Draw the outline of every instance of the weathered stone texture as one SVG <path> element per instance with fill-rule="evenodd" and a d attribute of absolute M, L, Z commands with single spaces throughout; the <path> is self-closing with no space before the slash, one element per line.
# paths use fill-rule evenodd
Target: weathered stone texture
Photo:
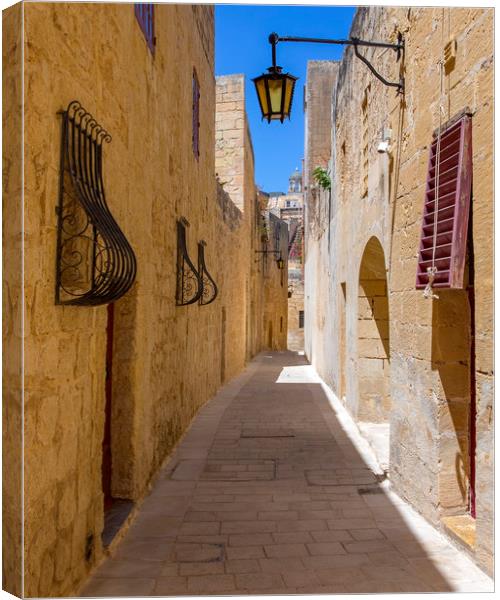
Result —
<path fill-rule="evenodd" d="M 438 301 L 428 301 L 414 286 L 431 134 L 439 126 L 440 78 L 438 63 L 450 35 L 458 41 L 455 66 L 444 75 L 444 122 L 467 107 L 472 111 L 473 151 L 473 190 L 471 214 L 474 250 L 475 340 L 475 391 L 477 410 L 476 490 L 477 494 L 476 557 L 485 570 L 492 570 L 492 421 L 492 238 L 492 150 L 493 64 L 492 41 L 493 10 L 487 9 L 422 8 L 359 8 L 350 33 L 363 39 L 395 40 L 398 30 L 405 36 L 405 102 L 393 89 L 382 86 L 355 56 L 351 47 L 346 49 L 334 88 L 331 168 L 333 181 L 331 210 L 327 216 L 309 207 L 322 203 L 307 197 L 306 258 L 306 353 L 354 416 L 360 418 L 360 362 L 368 348 L 360 317 L 364 310 L 358 291 L 362 258 L 370 238 L 375 237 L 383 250 L 388 284 L 391 456 L 391 477 L 394 487 L 434 524 L 439 525 L 442 516 L 467 512 L 470 471 L 469 458 L 469 422 L 471 396 L 470 311 L 466 291 L 442 290 Z M 388 80 L 397 80 L 400 68 L 392 51 L 362 50 Z M 392 129 L 391 157 L 376 152 L 384 128 Z M 378 353 L 385 336 L 380 334 L 368 351 Z M 306 172 L 313 166 L 306 147 Z M 312 315 L 327 314 L 320 325 Z"/>
<path fill-rule="evenodd" d="M 4 488 L 7 502 L 4 565 L 7 588 L 19 593 L 19 513 L 20 450 L 16 453 L 21 414 L 20 347 L 21 280 L 20 245 L 24 248 L 25 329 L 24 476 L 24 593 L 29 596 L 57 596 L 73 594 L 103 555 L 101 536 L 103 528 L 102 447 L 105 419 L 106 307 L 55 306 L 54 297 L 61 121 L 57 113 L 77 98 L 114 137 L 103 149 L 104 181 L 109 208 L 137 254 L 138 276 L 130 292 L 115 303 L 111 420 L 112 496 L 140 502 L 160 466 L 200 408 L 224 382 L 241 371 L 247 359 L 263 347 L 261 317 L 266 294 L 250 319 L 251 293 L 260 294 L 260 276 L 253 268 L 253 247 L 258 236 L 252 149 L 244 113 L 235 119 L 234 128 L 246 133 L 242 152 L 230 158 L 245 168 L 235 176 L 230 198 L 218 193 L 214 176 L 215 143 L 214 11 L 212 6 L 155 5 L 156 51 L 150 52 L 131 4 L 25 3 L 23 33 L 19 26 L 20 6 L 5 14 L 4 49 L 9 65 L 4 83 L 10 93 L 7 131 L 10 139 L 20 127 L 20 70 L 24 67 L 24 165 L 24 234 L 21 227 L 20 174 L 14 168 L 21 149 L 12 144 L 5 153 L 4 216 L 6 255 L 4 306 L 6 344 L 4 431 L 8 431 L 9 472 Z M 206 240 L 205 262 L 219 289 L 219 297 L 209 305 L 176 306 L 176 221 L 181 217 L 188 219 L 187 240 L 189 254 L 196 263 L 197 241 Z M 196 159 L 192 147 L 192 77 L 195 68 L 200 86 L 200 156 Z M 286 295 L 276 298 L 277 319 L 286 313 Z M 21 32 L 24 36 L 24 66 L 20 63 Z M 280 285 L 279 273 L 272 274 L 270 285 Z M 222 147 L 233 148 L 226 131 Z"/>
<path fill-rule="evenodd" d="M 318 167 L 330 171 L 330 167 L 332 144 L 332 96 L 338 72 L 339 65 L 337 61 L 309 61 L 307 65 L 307 85 L 305 91 L 305 154 L 307 158 L 307 164 L 303 174 L 304 193 L 307 199 L 307 208 L 309 221 L 324 231 L 328 223 L 329 195 L 323 193 L 313 175 L 314 170 Z M 317 234 L 314 230 L 310 230 L 312 235 Z"/>
<path fill-rule="evenodd" d="M 287 288 L 287 274 L 289 263 L 287 259 L 288 247 L 288 227 L 286 222 L 269 212 L 265 212 L 268 226 L 268 237 L 266 242 L 263 246 L 264 249 L 278 251 L 278 254 L 263 255 L 261 261 L 263 269 L 264 309 L 262 320 L 262 343 L 265 348 L 282 351 L 287 349 L 287 333 L 289 321 L 289 304 Z M 284 262 L 284 268 L 279 270 L 276 259 L 280 255 Z"/>
<path fill-rule="evenodd" d="M 4 10 L 2 17 L 3 78 L 2 82 L 3 104 L 2 124 L 3 130 L 2 164 L 3 174 L 2 230 L 3 234 L 2 331 L 2 365 L 3 373 L 2 396 L 2 481 L 3 531 L 2 544 L 3 590 L 17 596 L 22 596 L 22 547 L 21 543 L 22 529 L 22 391 L 23 387 L 22 362 L 23 343 L 22 336 L 23 307 L 22 300 L 22 239 L 20 234 L 23 222 L 22 209 L 22 48 L 23 41 L 22 20 L 23 5 L 19 4 Z"/>

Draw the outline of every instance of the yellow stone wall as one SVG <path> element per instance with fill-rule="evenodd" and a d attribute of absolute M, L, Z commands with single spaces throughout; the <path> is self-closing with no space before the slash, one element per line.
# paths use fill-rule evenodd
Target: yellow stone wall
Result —
<path fill-rule="evenodd" d="M 288 226 L 286 222 L 270 212 L 266 210 L 265 213 L 268 241 L 260 247 L 264 249 L 278 251 L 274 254 L 260 255 L 262 268 L 262 281 L 264 292 L 264 307 L 262 325 L 262 342 L 264 348 L 276 351 L 283 351 L 287 349 L 288 313 L 288 299 L 287 276 L 289 264 L 287 260 L 288 242 Z M 283 270 L 279 268 L 277 260 L 280 256 L 284 262 Z"/>
<path fill-rule="evenodd" d="M 255 184 L 253 147 L 245 107 L 245 80 L 242 74 L 217 76 L 216 101 L 216 138 L 215 167 L 219 184 L 242 212 L 245 218 L 240 237 L 245 242 L 245 251 L 247 258 L 244 264 L 234 265 L 234 269 L 244 274 L 248 292 L 245 306 L 240 318 L 240 326 L 246 327 L 247 336 L 247 359 L 255 355 L 262 347 L 278 350 L 286 350 L 287 295 L 286 280 L 286 266 L 284 277 L 277 267 L 273 254 L 264 255 L 261 251 L 274 249 L 274 233 L 267 230 L 268 241 L 263 241 L 262 214 L 266 212 L 267 206 L 264 195 L 260 193 Z M 286 234 L 283 229 L 282 237 L 283 249 L 283 257 L 286 257 Z M 269 331 L 272 331 L 270 344 Z"/>
<path fill-rule="evenodd" d="M 20 597 L 22 593 L 21 549 L 22 529 L 22 387 L 22 239 L 20 233 L 22 229 L 22 136 L 22 6 L 18 4 L 3 11 L 2 47 L 3 51 L 3 78 L 2 82 L 3 102 L 2 124 L 3 128 L 3 204 L 2 217 L 3 249 L 2 316 L 3 320 L 2 339 L 2 367 L 3 375 L 2 398 L 2 482 L 3 531 L 2 540 L 3 572 L 3 590 Z"/>
<path fill-rule="evenodd" d="M 261 349 L 260 324 L 247 320 L 252 285 L 251 214 L 242 203 L 240 209 L 216 187 L 215 166 L 214 12 L 212 6 L 155 5 L 156 51 L 150 52 L 135 16 L 133 4 L 27 3 L 8 14 L 14 29 L 4 32 L 4 51 L 11 55 L 5 85 L 9 87 L 8 107 L 19 105 L 19 80 L 14 72 L 19 64 L 20 11 L 24 10 L 24 157 L 25 163 L 24 234 L 21 238 L 19 174 L 8 168 L 5 201 L 12 210 L 4 211 L 5 242 L 10 251 L 17 252 L 21 241 L 24 247 L 25 322 L 24 536 L 25 594 L 29 596 L 59 596 L 74 593 L 102 556 L 103 502 L 101 469 L 104 423 L 107 307 L 56 306 L 54 301 L 61 120 L 57 113 L 76 98 L 114 138 L 103 149 L 104 184 L 109 208 L 135 251 L 138 265 L 137 278 L 130 292 L 115 303 L 112 416 L 113 496 L 141 502 L 154 475 L 199 408 L 215 393 L 222 383 L 242 370 L 248 357 Z M 197 241 L 206 240 L 206 265 L 219 288 L 219 297 L 209 305 L 176 306 L 176 220 L 181 217 L 188 219 L 187 238 L 188 252 L 196 265 Z M 13 261 L 5 272 L 4 305 L 8 325 L 6 346 L 19 356 L 20 272 Z M 19 418 L 19 366 L 12 357 L 7 367 L 5 423 L 13 428 L 7 447 L 15 446 L 15 425 Z M 13 469 L 7 480 L 13 508 L 8 507 L 5 540 L 12 544 L 19 536 L 15 500 L 19 473 L 15 468 L 20 453 L 9 459 Z M 194 67 L 200 84 L 200 157 L 195 158 L 192 148 L 192 75 Z M 17 548 L 4 553 L 5 585 L 19 591 Z M 246 191 L 253 186 L 253 165 L 246 165 Z M 18 151 L 13 145 L 3 157 L 13 164 Z M 14 132 L 16 121 L 11 118 L 8 130 Z"/>
<path fill-rule="evenodd" d="M 493 372 L 493 271 L 493 161 L 492 154 L 493 94 L 492 9 L 416 8 L 369 8 L 357 10 L 351 34 L 364 39 L 396 40 L 398 30 L 405 36 L 404 76 L 406 85 L 404 99 L 376 79 L 349 48 L 339 65 L 338 80 L 334 87 L 334 125 L 332 133 L 332 205 L 329 217 L 314 215 L 307 225 L 306 268 L 306 314 L 325 315 L 321 327 L 306 318 L 306 353 L 356 418 L 362 418 L 360 368 L 367 342 L 360 330 L 360 271 L 365 264 L 363 256 L 372 239 L 378 242 L 387 271 L 389 337 L 390 405 L 389 413 L 391 442 L 390 475 L 394 488 L 434 524 L 440 527 L 442 517 L 467 513 L 469 477 L 468 442 L 470 391 L 470 313 L 466 291 L 439 291 L 440 300 L 428 301 L 414 286 L 429 150 L 433 131 L 439 126 L 440 82 L 438 62 L 450 37 L 457 39 L 456 65 L 444 76 L 444 122 L 468 106 L 472 112 L 473 164 L 472 224 L 474 249 L 476 350 L 475 365 L 477 416 L 477 505 L 475 557 L 482 567 L 492 572 L 493 471 L 492 434 Z M 387 79 L 394 81 L 400 76 L 395 52 L 365 49 L 364 53 Z M 384 127 L 392 130 L 391 156 L 376 152 Z M 374 346 L 385 339 L 380 335 Z"/>
<path fill-rule="evenodd" d="M 304 326 L 300 327 L 300 311 L 304 311 L 304 285 L 302 280 L 292 280 L 293 289 L 292 294 L 288 301 L 288 321 L 289 325 L 287 339 L 288 349 L 294 351 L 304 351 Z M 301 264 L 298 268 L 302 268 Z"/>

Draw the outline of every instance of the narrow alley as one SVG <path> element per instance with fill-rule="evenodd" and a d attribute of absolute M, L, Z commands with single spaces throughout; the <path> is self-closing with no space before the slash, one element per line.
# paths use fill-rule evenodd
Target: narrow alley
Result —
<path fill-rule="evenodd" d="M 492 592 L 495 562 L 494 343 L 494 12 L 492 0 L 480 7 L 295 5 L 208 3 L 16 2 L 3 11 L 4 146 L 3 151 L 3 501 L 2 586 L 18 598 L 337 593 Z"/>
<path fill-rule="evenodd" d="M 260 353 L 241 375 L 227 384 L 202 408 L 158 476 L 152 490 L 137 511 L 127 532 L 110 547 L 111 557 L 104 560 L 80 593 L 85 596 L 118 596 L 295 593 L 333 593 L 493 591 L 493 582 L 463 553 L 456 549 L 391 491 L 367 445 L 342 407 L 329 393 L 303 357 L 291 352 Z"/>

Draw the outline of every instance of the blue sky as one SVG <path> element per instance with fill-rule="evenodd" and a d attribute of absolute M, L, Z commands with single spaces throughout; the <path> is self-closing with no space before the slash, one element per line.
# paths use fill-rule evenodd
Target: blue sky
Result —
<path fill-rule="evenodd" d="M 296 85 L 290 121 L 269 123 L 262 121 L 258 103 L 251 78 L 259 75 L 271 65 L 271 47 L 268 41 L 268 34 L 274 31 L 281 35 L 334 38 L 344 38 L 348 36 L 355 9 L 350 7 L 243 5 L 216 5 L 216 75 L 244 73 L 246 81 L 246 103 L 255 155 L 255 182 L 266 191 L 287 191 L 289 174 L 297 167 L 301 168 L 301 161 L 303 157 L 304 139 L 303 88 L 306 80 L 307 61 L 317 59 L 341 59 L 343 46 L 302 43 L 279 43 L 277 47 L 277 64 L 282 66 L 285 71 L 299 77 Z"/>

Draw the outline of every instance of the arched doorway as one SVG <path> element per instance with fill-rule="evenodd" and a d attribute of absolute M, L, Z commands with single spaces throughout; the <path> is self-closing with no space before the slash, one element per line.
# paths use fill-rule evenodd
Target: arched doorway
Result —
<path fill-rule="evenodd" d="M 364 250 L 360 266 L 359 279 L 358 306 L 358 366 L 359 398 L 357 416 L 358 420 L 376 423 L 388 422 L 391 405 L 390 393 L 389 315 L 386 271 L 384 251 L 377 237 L 371 237 Z"/>

